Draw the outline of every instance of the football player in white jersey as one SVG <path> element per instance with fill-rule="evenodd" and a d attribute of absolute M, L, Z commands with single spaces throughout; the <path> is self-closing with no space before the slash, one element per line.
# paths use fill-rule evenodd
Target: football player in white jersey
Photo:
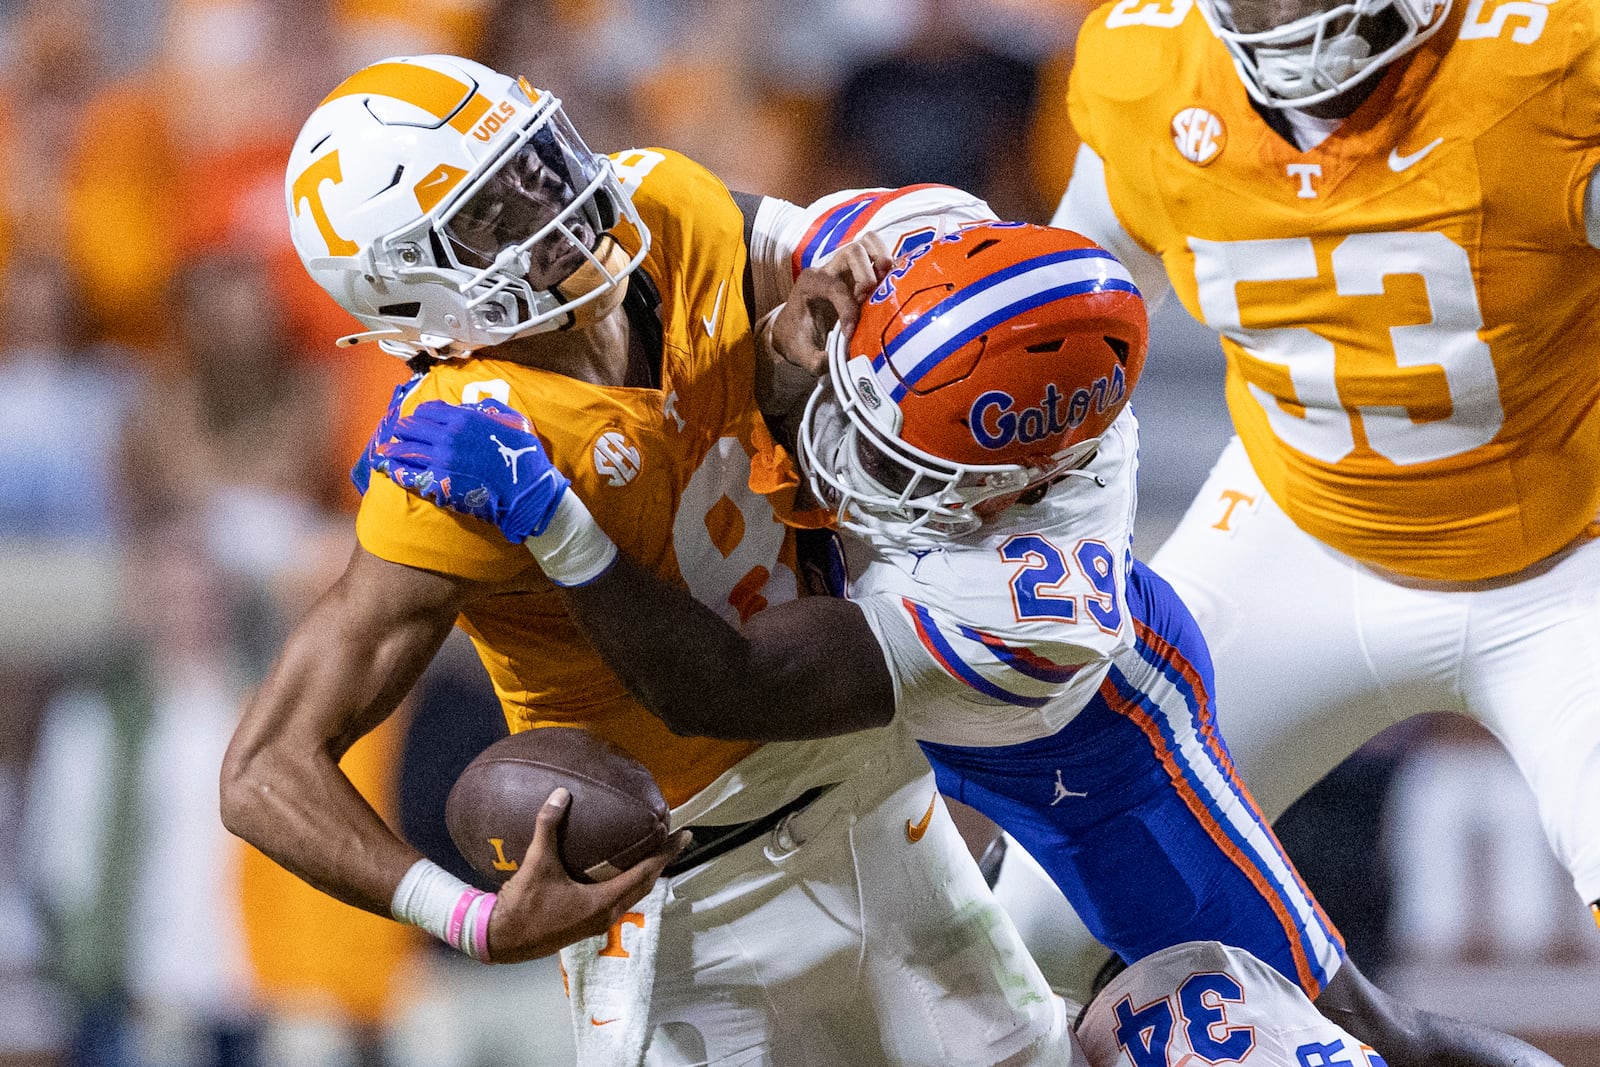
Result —
<path fill-rule="evenodd" d="M 1201 1064 L 1237 1063 L 1242 1067 L 1387 1067 L 1387 1062 L 1377 1051 L 1322 1015 L 1297 986 L 1243 950 L 1215 942 L 1188 942 L 1153 953 L 1112 978 L 1088 1005 L 1077 1025 L 1077 1035 L 1093 1067 L 1197 1067 Z"/>
<path fill-rule="evenodd" d="M 1456 0 L 1175 0 L 1108 4 L 1084 23 L 1068 103 L 1084 145 L 1054 222 L 1083 232 L 1117 252 L 1152 301 L 1169 291 L 1222 338 L 1230 413 L 1237 432 L 1154 564 L 1181 593 L 1207 633 L 1228 712 L 1227 735 L 1239 768 L 1272 819 L 1371 736 L 1417 714 L 1447 710 L 1478 720 L 1503 744 L 1532 789 L 1547 841 L 1600 922 L 1600 677 L 1592 668 L 1600 622 L 1600 48 L 1600 8 L 1585 0 L 1530 4 Z"/>
<path fill-rule="evenodd" d="M 1197 626 L 1167 584 L 1131 555 L 1138 429 L 1127 400 L 1143 365 L 1147 337 L 1143 303 L 1126 270 L 1102 248 L 1063 230 L 997 221 L 926 233 L 903 248 L 852 324 L 829 335 L 827 380 L 811 395 L 799 431 L 810 484 L 845 531 L 848 599 L 811 597 L 775 606 L 737 627 L 645 571 L 591 525 L 565 551 L 614 557 L 588 584 L 563 591 L 569 612 L 639 699 L 681 734 L 792 740 L 893 723 L 916 737 L 934 767 L 941 791 L 992 817 L 1037 859 L 1101 941 L 1132 962 L 1184 941 L 1215 940 L 1248 949 L 1374 1045 L 1399 1049 L 1395 1064 L 1541 1063 L 1498 1055 L 1455 1059 L 1434 1038 L 1449 1028 L 1386 999 L 1361 976 L 1239 782 L 1213 716 L 1209 657 Z M 478 406 L 422 405 L 378 448 L 379 466 L 400 484 L 443 506 L 484 519 L 541 553 L 524 517 L 567 507 L 568 483 L 528 431 L 491 401 Z M 774 328 L 778 351 L 808 364 L 810 354 L 788 340 L 793 322 Z M 799 282 L 785 309 L 805 303 Z"/>

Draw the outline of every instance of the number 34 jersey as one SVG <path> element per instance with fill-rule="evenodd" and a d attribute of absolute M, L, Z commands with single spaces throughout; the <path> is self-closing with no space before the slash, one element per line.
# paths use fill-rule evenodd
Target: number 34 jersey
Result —
<path fill-rule="evenodd" d="M 1237 1064 L 1241 1067 L 1388 1067 L 1381 1055 L 1321 1015 L 1302 991 L 1247 951 L 1212 941 L 1194 941 L 1167 948 L 1133 964 L 1106 986 L 1090 1005 L 1076 1032 L 1091 1061 L 1102 1067 L 1141 1067 L 1148 1064 Z"/>
<path fill-rule="evenodd" d="M 1138 245 L 1159 256 L 1189 312 L 1221 333 L 1228 364 L 1228 402 L 1237 430 L 1270 495 L 1301 528 L 1351 556 L 1426 579 L 1478 579 L 1511 573 L 1551 554 L 1588 530 L 1600 508 L 1600 253 L 1587 242 L 1583 206 L 1585 184 L 1600 158 L 1600 6 L 1581 0 L 1458 0 L 1444 28 L 1388 72 L 1372 96 L 1321 144 L 1304 152 L 1274 131 L 1252 106 L 1230 59 L 1191 0 L 1122 0 L 1099 9 L 1083 27 L 1070 94 L 1071 117 L 1084 141 L 1103 160 L 1110 206 Z"/>

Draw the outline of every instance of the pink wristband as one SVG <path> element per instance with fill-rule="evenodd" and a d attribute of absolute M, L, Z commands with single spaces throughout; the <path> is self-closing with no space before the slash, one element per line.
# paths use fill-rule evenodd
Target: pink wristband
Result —
<path fill-rule="evenodd" d="M 397 919 L 423 928 L 454 948 L 481 962 L 489 962 L 488 936 L 490 917 L 498 896 L 471 887 L 431 862 L 424 859 L 417 861 L 402 880 L 391 903 L 391 912 Z"/>

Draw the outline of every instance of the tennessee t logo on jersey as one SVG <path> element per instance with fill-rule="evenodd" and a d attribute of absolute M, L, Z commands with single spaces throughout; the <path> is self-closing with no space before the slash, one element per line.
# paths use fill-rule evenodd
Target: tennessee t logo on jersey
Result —
<path fill-rule="evenodd" d="M 1312 179 L 1320 179 L 1322 175 L 1322 168 L 1320 164 L 1297 164 L 1286 165 L 1286 172 L 1292 178 L 1298 179 L 1298 187 L 1297 196 L 1303 199 L 1316 198 L 1318 195 Z"/>

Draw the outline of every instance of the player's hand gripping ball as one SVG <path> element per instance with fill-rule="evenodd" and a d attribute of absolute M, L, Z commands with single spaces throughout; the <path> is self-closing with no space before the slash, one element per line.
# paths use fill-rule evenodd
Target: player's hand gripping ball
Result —
<path fill-rule="evenodd" d="M 669 809 L 650 771 L 626 754 L 582 728 L 542 727 L 514 734 L 489 746 L 464 769 L 447 798 L 445 814 L 450 836 L 465 859 L 493 886 L 501 885 L 514 873 L 530 845 L 540 809 L 553 789 L 566 786 L 573 798 L 558 836 L 560 860 L 574 880 L 593 883 L 613 877 L 660 849 L 669 836 Z"/>

